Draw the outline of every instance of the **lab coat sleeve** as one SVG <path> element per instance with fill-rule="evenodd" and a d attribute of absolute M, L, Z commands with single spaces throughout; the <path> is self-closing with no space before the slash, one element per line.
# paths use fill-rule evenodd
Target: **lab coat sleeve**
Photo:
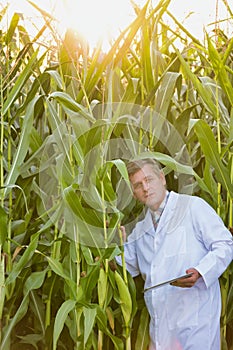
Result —
<path fill-rule="evenodd" d="M 207 250 L 207 254 L 203 257 L 195 268 L 202 276 L 207 288 L 219 278 L 229 265 L 233 258 L 233 244 L 232 235 L 226 227 L 221 219 L 210 205 L 201 198 L 197 198 L 194 201 L 194 207 L 192 208 L 193 218 L 193 223 L 195 230 L 199 236 L 198 238 L 203 242 Z"/>
<path fill-rule="evenodd" d="M 130 235 L 129 237 L 129 241 L 124 243 L 124 257 L 127 271 L 134 277 L 138 276 L 140 273 L 139 267 L 138 266 L 138 262 L 137 258 L 135 241 L 130 239 Z M 116 258 L 116 262 L 120 265 L 122 266 L 122 260 L 121 256 L 117 256 Z"/>

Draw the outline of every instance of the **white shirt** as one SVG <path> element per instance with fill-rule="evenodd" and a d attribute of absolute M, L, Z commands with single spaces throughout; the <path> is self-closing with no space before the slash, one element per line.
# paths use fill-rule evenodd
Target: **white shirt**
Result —
<path fill-rule="evenodd" d="M 221 219 L 212 208 L 203 199 L 193 196 L 181 195 L 171 192 L 155 233 L 149 209 L 144 219 L 137 224 L 124 246 L 124 252 L 127 268 L 133 277 L 141 274 L 145 282 L 144 288 L 146 288 L 175 277 L 184 274 L 188 268 L 195 268 L 202 276 L 192 288 L 182 288 L 166 285 L 157 289 L 152 289 L 145 293 L 145 301 L 151 318 L 150 325 L 150 338 L 156 350 L 220 350 L 220 327 L 221 297 L 218 279 L 233 259 L 233 243 L 231 234 L 224 225 Z"/>
<path fill-rule="evenodd" d="M 166 190 L 166 194 L 164 199 L 157 210 L 155 211 L 150 210 L 150 212 L 152 216 L 152 220 L 153 224 L 157 226 L 160 219 L 161 215 L 163 211 L 169 196 L 169 192 L 167 191 Z"/>

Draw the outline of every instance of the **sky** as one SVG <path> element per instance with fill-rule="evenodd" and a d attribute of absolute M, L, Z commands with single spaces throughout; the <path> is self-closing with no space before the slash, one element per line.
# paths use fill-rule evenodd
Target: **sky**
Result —
<path fill-rule="evenodd" d="M 67 27 L 72 27 L 82 33 L 92 46 L 101 38 L 106 41 L 111 37 L 117 37 L 120 30 L 124 29 L 135 17 L 130 0 L 32 0 L 41 8 L 53 14 L 58 20 L 60 24 L 57 29 L 61 36 Z M 208 23 L 215 22 L 216 18 L 225 19 L 228 15 L 222 0 L 197 0 L 193 1 L 181 0 L 171 0 L 169 7 L 170 12 L 196 37 L 200 40 L 203 38 L 204 28 L 209 29 Z M 40 15 L 26 0 L 8 0 L 9 8 L 7 13 L 10 19 L 14 11 L 23 13 L 25 17 L 30 19 L 36 27 L 35 32 L 38 32 L 37 23 L 39 23 Z M 142 7 L 146 0 L 134 0 L 135 3 Z M 159 0 L 151 0 L 154 5 L 158 4 Z M 0 7 L 4 4 L 7 0 L 1 0 Z M 216 11 L 216 4 L 219 5 Z"/>

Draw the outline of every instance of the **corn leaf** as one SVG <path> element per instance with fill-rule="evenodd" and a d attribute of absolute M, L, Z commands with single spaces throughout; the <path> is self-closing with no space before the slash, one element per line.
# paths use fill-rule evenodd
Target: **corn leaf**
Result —
<path fill-rule="evenodd" d="M 220 157 L 218 150 L 218 146 L 212 131 L 209 125 L 203 120 L 200 120 L 196 122 L 194 127 L 201 146 L 203 152 L 210 165 L 214 168 L 216 175 L 217 179 L 228 192 L 233 199 L 233 191 L 231 182 L 228 169 L 223 163 Z"/>
<path fill-rule="evenodd" d="M 86 346 L 87 341 L 90 335 L 93 330 L 93 327 L 95 323 L 95 320 L 97 312 L 96 308 L 88 308 L 84 307 L 83 309 L 84 321 L 84 346 Z"/>
<path fill-rule="evenodd" d="M 231 106 L 233 106 L 233 87 L 228 75 L 226 68 L 225 68 L 223 60 L 216 49 L 214 47 L 208 35 L 207 37 L 209 55 L 212 65 L 216 75 L 216 79 L 220 82 L 222 88 L 225 92 L 230 102 Z"/>
<path fill-rule="evenodd" d="M 13 329 L 18 322 L 23 318 L 27 311 L 29 302 L 29 293 L 33 290 L 40 288 L 44 280 L 47 270 L 43 270 L 45 271 L 36 272 L 32 273 L 28 278 L 25 284 L 24 289 L 24 297 L 14 316 L 10 321 L 10 323 L 7 328 L 3 329 L 3 336 L 1 344 L 1 347 L 5 349 L 6 350 L 11 350 L 8 346 L 8 340 Z"/>
<path fill-rule="evenodd" d="M 28 106 L 25 116 L 23 120 L 22 128 L 18 146 L 16 151 L 14 155 L 13 162 L 5 182 L 5 186 L 11 185 L 15 184 L 15 183 L 17 179 L 20 174 L 20 166 L 22 165 L 25 158 L 27 154 L 29 145 L 30 143 L 30 136 L 33 125 L 34 110 L 36 102 L 37 102 L 40 97 L 36 96 L 31 102 Z M 5 193 L 8 193 L 9 190 L 6 187 Z"/>
<path fill-rule="evenodd" d="M 0 206 L 0 246 L 2 247 L 5 242 L 7 236 L 8 228 L 7 221 L 8 223 L 8 216 L 6 212 L 3 207 Z"/>
<path fill-rule="evenodd" d="M 37 62 L 37 59 L 38 53 L 36 50 L 28 62 L 26 66 L 17 79 L 6 100 L 3 105 L 2 110 L 2 115 L 4 116 L 12 105 L 21 92 L 21 90 L 29 77 L 33 72 L 33 68 Z"/>
<path fill-rule="evenodd" d="M 64 92 L 60 92 L 58 91 L 50 94 L 49 98 L 52 99 L 54 99 L 58 101 L 64 109 L 69 116 L 70 112 L 72 116 L 74 116 L 79 117 L 80 115 L 92 122 L 95 122 L 95 119 L 90 112 L 89 112 L 80 104 L 73 100 L 71 96 Z"/>
<path fill-rule="evenodd" d="M 135 348 L 135 350 L 144 350 L 148 348 L 149 342 L 149 316 L 148 311 L 146 307 L 145 306 L 142 310 L 140 317 L 139 326 L 137 333 Z"/>
<path fill-rule="evenodd" d="M 58 340 L 63 328 L 68 315 L 75 307 L 77 301 L 69 299 L 65 301 L 64 302 L 59 309 L 56 315 L 54 326 L 53 337 L 53 350 L 56 350 L 57 348 L 57 344 Z"/>
<path fill-rule="evenodd" d="M 17 263 L 13 265 L 13 267 L 9 275 L 6 279 L 6 285 L 8 285 L 14 282 L 19 275 L 23 269 L 28 263 L 34 254 L 38 244 L 39 234 L 40 233 L 36 233 L 31 236 L 31 240 L 29 244 L 26 248 L 23 254 Z"/>
<path fill-rule="evenodd" d="M 206 107 L 211 113 L 213 116 L 217 116 L 217 110 L 216 106 L 212 100 L 210 92 L 204 88 L 199 79 L 191 70 L 188 64 L 185 60 L 184 58 L 179 51 L 175 47 L 175 51 L 178 57 L 187 76 L 193 84 L 194 88 L 196 89 L 203 101 Z"/>

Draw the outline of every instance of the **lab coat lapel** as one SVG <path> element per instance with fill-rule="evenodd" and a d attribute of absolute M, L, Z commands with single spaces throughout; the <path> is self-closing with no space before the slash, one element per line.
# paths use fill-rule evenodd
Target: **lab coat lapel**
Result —
<path fill-rule="evenodd" d="M 172 191 L 171 191 L 166 205 L 159 221 L 158 226 L 156 232 L 158 234 L 164 233 L 168 233 L 174 230 L 174 223 L 175 213 L 177 206 L 178 196 L 179 195 Z"/>
<path fill-rule="evenodd" d="M 143 225 L 142 226 L 145 234 L 146 233 L 150 235 L 153 235 L 154 237 L 155 232 L 153 223 L 151 215 L 150 210 L 148 209 L 145 217 L 143 221 Z"/>
<path fill-rule="evenodd" d="M 153 222 L 151 216 L 150 210 L 148 209 L 142 225 L 144 233 L 146 233 L 154 236 L 156 234 L 169 233 L 176 229 L 179 224 L 184 211 L 186 207 L 187 203 L 184 203 L 184 208 L 182 205 L 180 208 L 179 194 L 175 193 L 176 192 L 171 191 L 166 205 L 160 219 L 155 233 Z"/>

